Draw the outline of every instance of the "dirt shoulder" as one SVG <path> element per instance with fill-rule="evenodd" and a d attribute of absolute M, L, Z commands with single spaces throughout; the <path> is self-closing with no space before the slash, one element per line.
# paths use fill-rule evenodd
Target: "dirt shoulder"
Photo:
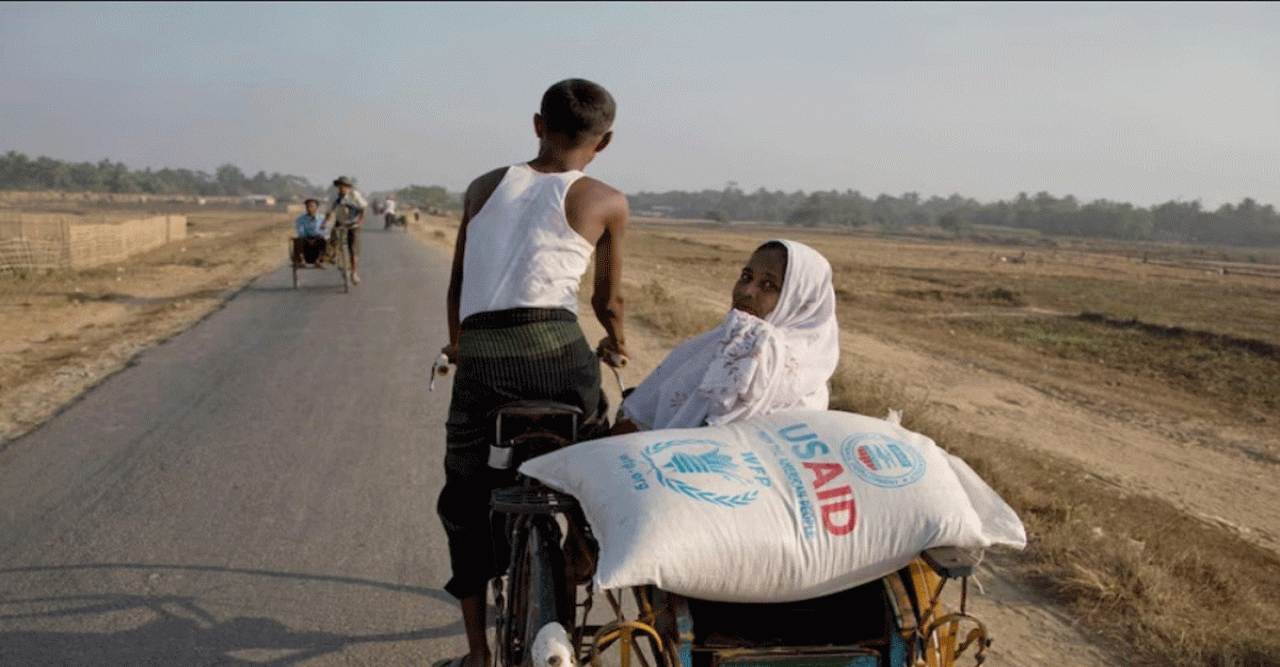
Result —
<path fill-rule="evenodd" d="M 38 426 L 79 395 L 128 363 L 141 350 L 182 331 L 210 313 L 256 276 L 280 264 L 286 257 L 286 244 L 291 232 L 291 222 L 285 214 L 233 210 L 188 212 L 188 238 L 133 257 L 129 261 L 84 271 L 19 278 L 0 275 L 0 443 L 5 443 Z"/>

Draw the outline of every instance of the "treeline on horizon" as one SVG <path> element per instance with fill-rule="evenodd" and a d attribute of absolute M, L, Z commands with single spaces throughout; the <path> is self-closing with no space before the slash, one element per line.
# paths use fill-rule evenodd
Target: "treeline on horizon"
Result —
<path fill-rule="evenodd" d="M 42 156 L 33 160 L 20 153 L 9 151 L 0 158 L 0 189 L 6 190 L 96 192 L 161 195 L 231 196 L 270 195 L 280 198 L 304 198 L 324 195 L 325 189 L 312 184 L 305 177 L 275 173 L 269 175 L 261 171 L 250 178 L 234 165 L 224 164 L 213 173 L 182 168 L 170 168 L 134 170 L 121 163 L 104 159 L 96 163 L 87 162 L 73 163 Z"/>
<path fill-rule="evenodd" d="M 250 177 L 234 164 L 224 164 L 213 173 L 182 168 L 171 168 L 134 170 L 121 163 L 104 159 L 96 163 L 88 162 L 73 163 L 42 156 L 33 160 L 18 152 L 9 151 L 0 157 L 0 190 L 90 192 L 157 195 L 212 196 L 236 196 L 267 195 L 283 201 L 300 201 L 309 197 L 324 198 L 329 187 L 312 184 L 306 177 L 277 173 L 267 174 L 261 171 Z M 398 201 L 409 205 L 442 208 L 458 204 L 459 196 L 450 194 L 441 186 L 410 185 L 395 191 Z M 382 197 L 389 193 L 368 193 L 372 197 Z"/>
<path fill-rule="evenodd" d="M 883 194 L 873 199 L 853 190 L 785 193 L 762 188 L 747 194 L 732 183 L 721 191 L 642 193 L 627 196 L 633 214 L 722 221 L 774 222 L 797 226 L 896 229 L 937 227 L 950 232 L 963 232 L 978 227 L 1012 228 L 1052 236 L 1073 236 L 1258 246 L 1280 246 L 1280 216 L 1272 204 L 1262 205 L 1249 197 L 1236 204 L 1225 204 L 1213 211 L 1203 209 L 1199 201 L 1171 201 L 1145 209 L 1131 204 L 1100 199 L 1083 204 L 1070 194 L 1059 198 L 1043 191 L 1031 197 L 1023 192 L 1011 200 L 984 203 L 955 194 L 945 198 L 936 195 L 926 199 L 911 191 L 899 197 Z"/>
<path fill-rule="evenodd" d="M 1148 208 L 1103 199 L 1082 203 L 1070 194 L 1058 198 L 1046 192 L 986 204 L 954 193 L 946 199 L 936 195 L 926 199 L 911 191 L 898 197 L 882 194 L 873 199 L 851 189 L 789 193 L 762 188 L 748 194 L 731 182 L 722 190 L 649 192 L 627 195 L 633 215 L 655 215 L 674 218 L 782 223 L 795 226 L 896 229 L 936 227 L 953 233 L 988 227 L 1017 229 L 1047 235 L 1280 247 L 1280 215 L 1272 204 L 1262 205 L 1250 198 L 1209 211 L 1197 201 L 1171 201 Z M 171 168 L 132 170 L 122 163 L 109 161 L 72 163 L 41 156 L 34 160 L 12 150 L 0 157 L 0 190 L 40 190 L 212 196 L 270 195 L 286 201 L 325 196 L 327 189 L 301 176 L 260 172 L 250 177 L 232 164 L 221 165 L 213 174 L 196 170 Z M 440 186 L 411 185 L 394 191 L 403 205 L 444 208 L 459 206 L 460 196 Z M 378 198 L 386 193 L 367 193 Z"/>

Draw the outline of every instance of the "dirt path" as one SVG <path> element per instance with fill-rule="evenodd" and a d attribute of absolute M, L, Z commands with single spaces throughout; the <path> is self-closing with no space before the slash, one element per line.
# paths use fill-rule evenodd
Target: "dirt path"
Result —
<path fill-rule="evenodd" d="M 1137 386 L 1103 392 L 1095 385 L 1087 386 L 1011 371 L 1008 367 L 949 359 L 890 344 L 869 334 L 845 332 L 843 352 L 861 367 L 896 376 L 909 386 L 928 393 L 928 405 L 972 433 L 1015 442 L 1081 463 L 1096 475 L 1130 492 L 1166 499 L 1190 515 L 1232 530 L 1247 540 L 1280 553 L 1280 504 L 1256 502 L 1260 498 L 1280 499 L 1280 445 L 1271 424 L 1253 424 L 1178 404 L 1177 397 L 1163 387 Z"/>

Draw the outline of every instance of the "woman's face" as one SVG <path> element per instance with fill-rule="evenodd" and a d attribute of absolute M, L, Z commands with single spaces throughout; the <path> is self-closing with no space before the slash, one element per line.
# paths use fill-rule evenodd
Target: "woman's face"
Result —
<path fill-rule="evenodd" d="M 779 299 L 786 268 L 786 251 L 778 248 L 763 248 L 753 253 L 733 289 L 732 300 L 733 308 L 764 319 L 774 310 Z"/>

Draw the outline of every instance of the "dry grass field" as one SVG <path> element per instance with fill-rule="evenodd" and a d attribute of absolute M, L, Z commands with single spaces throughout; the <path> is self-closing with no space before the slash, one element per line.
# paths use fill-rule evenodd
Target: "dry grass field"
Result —
<path fill-rule="evenodd" d="M 637 227 L 631 247 L 637 270 L 657 274 L 631 291 L 631 315 L 666 331 L 673 341 L 701 331 L 723 313 L 732 280 L 753 245 L 778 235 L 806 242 L 821 250 L 833 263 L 845 354 L 833 386 L 833 407 L 882 417 L 890 408 L 905 410 L 904 423 L 966 459 L 1018 510 L 1029 530 L 1030 544 L 1017 566 L 1081 616 L 1091 634 L 1124 649 L 1129 665 L 1280 665 L 1280 513 L 1280 428 L 1280 252 L 1256 253 L 1240 262 L 1237 251 L 1079 243 L 1073 247 L 1020 247 L 763 228 L 672 227 L 655 224 Z M 714 305 L 683 297 L 708 284 L 718 285 L 724 296 Z"/>
<path fill-rule="evenodd" d="M 253 277 L 281 264 L 290 230 L 287 218 L 279 213 L 232 209 L 169 208 L 160 212 L 188 215 L 188 238 L 132 257 L 127 261 L 86 270 L 12 274 L 0 273 L 0 444 L 25 432 L 47 419 L 58 408 L 128 362 L 139 350 L 185 329 L 209 313 Z M 84 212 L 109 219 L 126 219 L 154 209 L 141 210 L 123 206 L 109 206 Z"/>
<path fill-rule="evenodd" d="M 1125 664 L 1217 666 L 1280 664 L 1280 403 L 1280 252 L 1077 243 L 1017 246 L 1008 242 L 891 238 L 747 225 L 719 226 L 640 220 L 628 237 L 627 293 L 633 362 L 625 381 L 635 384 L 673 343 L 717 324 L 728 307 L 730 287 L 752 248 L 780 235 L 812 244 L 829 258 L 835 270 L 844 356 L 833 385 L 834 407 L 882 417 L 890 408 L 904 410 L 904 423 L 964 458 L 1015 507 L 1028 527 L 1030 545 L 1020 554 L 999 557 L 1001 566 L 1033 580 L 1080 619 L 1083 633 L 1122 652 Z M 0 277 L 0 444 L 27 430 L 143 348 L 195 322 L 251 278 L 282 263 L 289 224 L 283 213 L 191 212 L 191 238 L 117 266 L 48 276 Z M 998 664 L 1081 664 L 1064 659 L 1029 659 L 1015 637 L 997 634 Z M 410 230 L 429 243 L 448 248 L 456 221 L 432 218 Z"/>

